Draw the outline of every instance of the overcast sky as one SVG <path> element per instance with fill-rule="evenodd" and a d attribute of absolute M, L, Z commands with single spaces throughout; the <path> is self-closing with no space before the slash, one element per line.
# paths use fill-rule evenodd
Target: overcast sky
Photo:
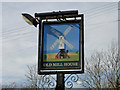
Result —
<path fill-rule="evenodd" d="M 21 13 L 25 12 L 30 14 L 34 16 L 34 13 L 39 12 L 55 11 L 64 10 L 78 10 L 80 14 L 81 13 L 85 15 L 84 30 L 85 28 L 85 58 L 91 56 L 89 55 L 95 51 L 93 50 L 99 50 L 97 51 L 103 50 L 101 49 L 106 50 L 110 45 L 113 40 L 116 44 L 118 40 L 118 3 L 116 2 L 62 2 L 55 2 L 28 2 L 2 2 L 2 38 L 0 38 L 1 41 L 2 39 L 2 76 L 0 79 L 2 78 L 3 83 L 8 82 L 13 82 L 13 81 L 21 83 L 25 78 L 25 76 L 27 69 L 27 65 L 30 65 L 37 64 L 37 52 L 38 46 L 37 48 L 38 36 L 38 29 L 33 26 L 28 25 L 22 18 Z"/>

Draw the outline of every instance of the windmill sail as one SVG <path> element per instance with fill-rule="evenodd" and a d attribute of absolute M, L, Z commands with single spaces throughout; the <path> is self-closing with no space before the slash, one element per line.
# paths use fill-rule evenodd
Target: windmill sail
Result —
<path fill-rule="evenodd" d="M 50 26 L 47 26 L 47 30 L 48 28 L 47 33 L 57 38 L 59 38 L 59 37 L 62 33 L 54 28 Z"/>
<path fill-rule="evenodd" d="M 71 49 L 73 49 L 73 45 L 68 42 L 68 41 L 64 39 L 65 40 L 63 40 L 66 45 Z"/>
<path fill-rule="evenodd" d="M 72 28 L 72 26 L 70 26 L 64 31 L 63 35 L 65 36 L 69 33 Z"/>
<path fill-rule="evenodd" d="M 53 50 L 54 48 L 57 44 L 58 42 L 59 44 L 59 39 L 57 39 L 52 45 L 50 48 L 50 50 Z"/>

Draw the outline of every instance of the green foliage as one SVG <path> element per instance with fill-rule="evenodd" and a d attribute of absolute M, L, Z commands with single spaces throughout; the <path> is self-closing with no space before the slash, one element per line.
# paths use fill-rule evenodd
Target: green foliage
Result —
<path fill-rule="evenodd" d="M 44 61 L 45 60 L 47 59 L 47 55 L 45 53 L 43 56 Z"/>
<path fill-rule="evenodd" d="M 79 54 L 79 52 L 77 50 L 75 53 Z"/>

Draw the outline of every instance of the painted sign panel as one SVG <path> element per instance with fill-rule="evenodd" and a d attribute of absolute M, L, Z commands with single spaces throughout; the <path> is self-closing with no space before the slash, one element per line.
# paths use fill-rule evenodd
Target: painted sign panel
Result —
<path fill-rule="evenodd" d="M 79 69 L 81 68 L 80 63 L 81 63 L 80 54 L 81 53 L 80 46 L 80 31 L 79 27 L 80 23 L 78 22 L 71 22 L 67 23 L 44 23 L 43 26 L 43 41 L 42 58 L 43 56 L 42 61 L 42 69 L 47 70 L 62 70 L 75 69 Z"/>

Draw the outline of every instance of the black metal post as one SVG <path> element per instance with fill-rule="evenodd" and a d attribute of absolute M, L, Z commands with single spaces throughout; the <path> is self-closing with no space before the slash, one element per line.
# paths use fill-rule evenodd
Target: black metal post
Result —
<path fill-rule="evenodd" d="M 57 83 L 56 81 L 57 84 L 55 90 L 65 90 L 65 85 L 64 78 L 64 74 L 62 73 L 58 73 L 57 76 Z"/>

